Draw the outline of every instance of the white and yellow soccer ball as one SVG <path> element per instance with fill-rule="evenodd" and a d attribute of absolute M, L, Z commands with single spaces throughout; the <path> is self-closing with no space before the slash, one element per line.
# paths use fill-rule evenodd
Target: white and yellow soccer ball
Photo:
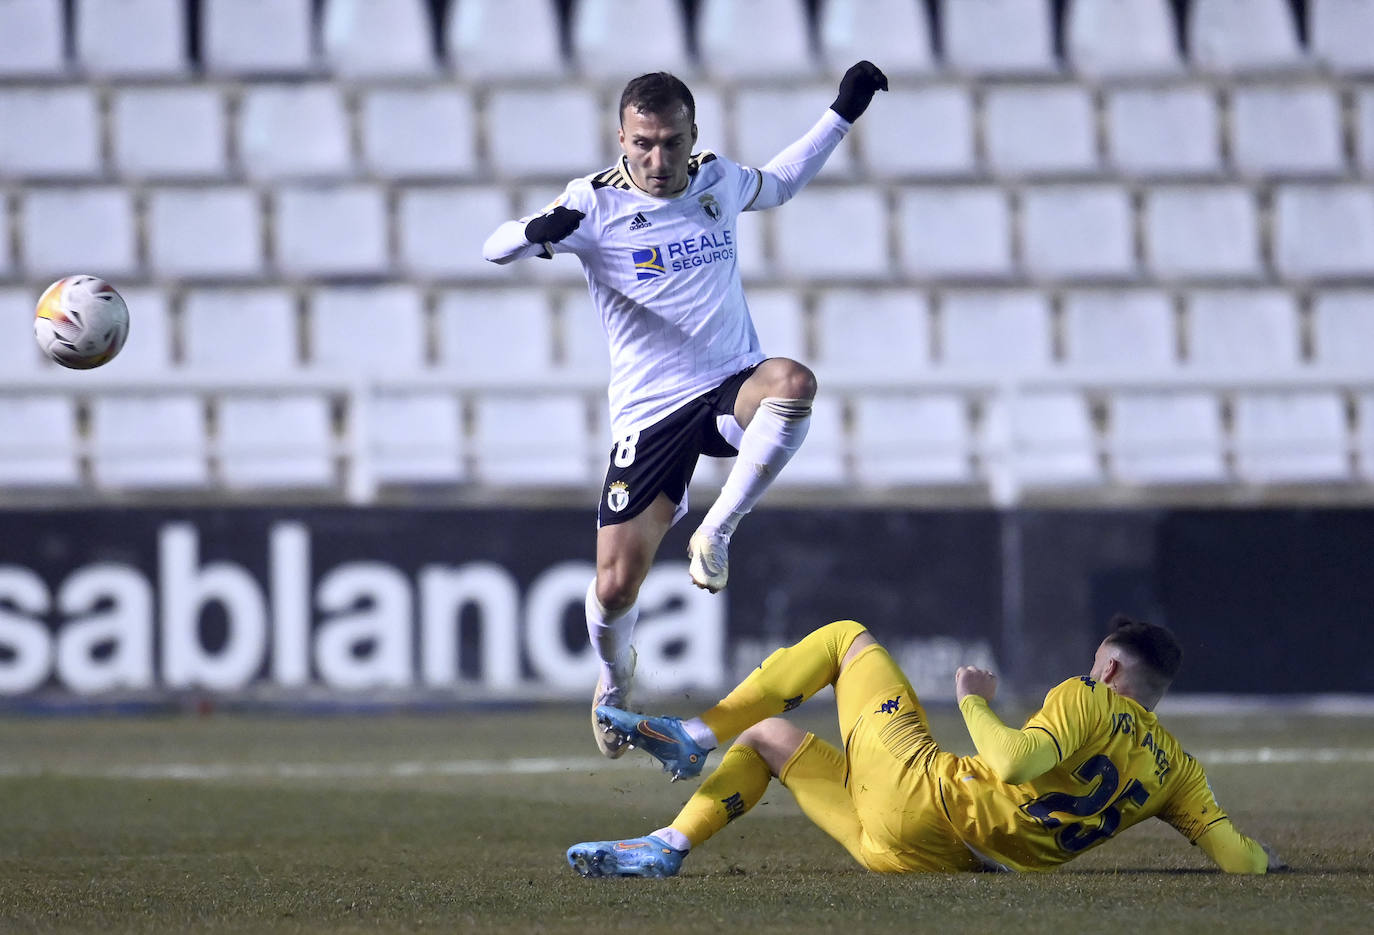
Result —
<path fill-rule="evenodd" d="M 103 365 L 115 357 L 124 346 L 129 330 L 128 309 L 123 299 L 108 282 L 92 275 L 73 275 L 56 281 L 45 290 L 37 305 L 34 325 L 37 342 L 46 355 L 60 365 L 74 369 L 90 369 Z"/>

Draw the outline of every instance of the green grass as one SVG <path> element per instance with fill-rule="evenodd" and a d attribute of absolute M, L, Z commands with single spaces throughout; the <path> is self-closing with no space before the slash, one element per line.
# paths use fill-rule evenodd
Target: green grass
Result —
<path fill-rule="evenodd" d="M 775 785 L 758 808 L 692 855 L 679 878 L 664 881 L 584 880 L 567 869 L 562 852 L 576 840 L 637 835 L 667 823 L 693 786 L 669 783 L 641 754 L 616 763 L 596 761 L 581 706 L 502 714 L 466 711 L 440 715 L 300 718 L 252 716 L 0 719 L 0 932 L 773 932 L 869 931 L 1048 932 L 1103 930 L 1202 932 L 1368 931 L 1374 899 L 1374 757 L 1374 719 L 1172 718 L 1172 726 L 1193 752 L 1269 747 L 1363 751 L 1326 764 L 1213 765 L 1208 769 L 1218 796 L 1242 829 L 1273 844 L 1297 869 L 1268 878 L 1231 878 L 1211 871 L 1204 855 L 1157 821 L 1132 830 L 1052 875 L 888 876 L 865 873 L 799 814 L 785 790 Z M 463 762 L 527 757 L 573 757 L 574 766 L 555 773 L 465 774 Z M 957 717 L 945 711 L 935 716 L 936 734 L 953 750 L 968 751 Z M 166 779 L 168 763 L 226 770 L 217 778 Z M 835 732 L 821 706 L 804 708 L 803 719 L 828 736 Z M 132 771 L 151 765 L 156 778 L 138 778 Z"/>

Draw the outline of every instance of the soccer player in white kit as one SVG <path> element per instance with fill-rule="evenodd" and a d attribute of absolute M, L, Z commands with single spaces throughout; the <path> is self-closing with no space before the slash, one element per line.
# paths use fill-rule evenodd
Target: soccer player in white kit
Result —
<path fill-rule="evenodd" d="M 794 360 L 764 355 L 745 302 L 736 253 L 738 214 L 783 205 L 812 178 L 888 79 L 874 64 L 863 60 L 845 72 L 835 101 L 810 130 L 759 169 L 745 167 L 707 151 L 692 153 L 697 136 L 693 95 L 684 83 L 666 72 L 646 74 L 630 81 L 621 96 L 619 140 L 624 156 L 609 169 L 572 181 L 554 204 L 538 215 L 505 222 L 485 241 L 484 258 L 496 263 L 566 252 L 578 256 L 609 341 L 612 374 L 608 391 L 614 444 L 598 510 L 596 576 L 586 595 L 587 628 L 602 665 L 592 705 L 594 735 L 603 754 L 616 758 L 624 752 L 623 738 L 598 726 L 594 710 L 601 705 L 627 708 L 635 664 L 632 636 L 638 617 L 637 596 L 665 533 L 687 511 L 687 487 L 699 456 L 738 456 L 717 499 L 690 540 L 690 576 L 697 586 L 716 593 L 727 584 L 729 537 L 803 442 L 817 385 L 813 372 Z"/>

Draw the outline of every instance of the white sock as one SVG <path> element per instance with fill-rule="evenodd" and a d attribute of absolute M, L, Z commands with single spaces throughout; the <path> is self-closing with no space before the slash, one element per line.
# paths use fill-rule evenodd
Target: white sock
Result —
<path fill-rule="evenodd" d="M 686 836 L 682 832 L 669 827 L 650 832 L 652 836 L 661 840 L 673 849 L 680 851 L 686 851 L 690 850 L 691 845 Z"/>
<path fill-rule="evenodd" d="M 732 535 L 741 518 L 751 510 L 782 469 L 800 447 L 809 429 L 812 400 L 767 397 L 762 400 L 754 417 L 744 431 L 739 446 L 739 454 L 723 485 L 719 496 L 702 521 L 701 528 Z"/>
<path fill-rule="evenodd" d="M 623 610 L 616 612 L 608 611 L 597 597 L 595 579 L 586 591 L 585 612 L 589 640 L 600 658 L 602 683 L 608 687 L 624 687 L 616 684 L 617 675 L 627 665 L 633 632 L 639 615 L 638 602 Z"/>
<path fill-rule="evenodd" d="M 682 721 L 682 727 L 694 743 L 706 750 L 716 749 L 720 742 L 714 733 L 701 718 L 694 718 Z"/>

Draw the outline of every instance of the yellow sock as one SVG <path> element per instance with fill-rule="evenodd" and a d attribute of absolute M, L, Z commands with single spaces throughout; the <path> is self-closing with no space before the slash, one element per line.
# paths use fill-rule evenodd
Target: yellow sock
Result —
<path fill-rule="evenodd" d="M 771 778 L 771 771 L 760 755 L 751 747 L 738 744 L 727 750 L 717 768 L 705 779 L 672 822 L 671 827 L 685 835 L 694 848 L 725 827 L 728 822 L 750 810 L 761 798 Z"/>
<path fill-rule="evenodd" d="M 702 715 L 701 719 L 721 743 L 734 737 L 751 725 L 794 708 L 826 686 L 834 683 L 839 673 L 841 662 L 853 640 L 866 629 L 856 621 L 837 621 L 817 629 L 792 646 L 779 649 L 772 654 L 727 696 Z"/>

